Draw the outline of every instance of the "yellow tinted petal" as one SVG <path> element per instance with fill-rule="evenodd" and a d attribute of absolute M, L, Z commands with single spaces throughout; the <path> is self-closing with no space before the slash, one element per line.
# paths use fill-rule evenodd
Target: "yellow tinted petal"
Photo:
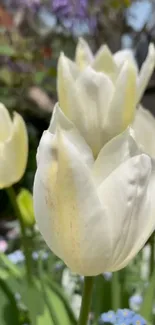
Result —
<path fill-rule="evenodd" d="M 93 60 L 93 55 L 91 50 L 88 44 L 84 39 L 80 38 L 77 45 L 76 50 L 75 57 L 75 61 L 80 70 L 82 70 L 87 66 L 91 64 Z"/>
<path fill-rule="evenodd" d="M 19 181 L 23 175 L 25 171 L 27 161 L 28 151 L 28 137 L 26 128 L 25 123 L 22 117 L 17 113 L 15 113 L 14 116 L 12 128 L 12 133 L 9 138 L 8 140 L 1 144 L 0 145 L 0 188 L 4 188 L 9 186 Z"/>
<path fill-rule="evenodd" d="M 2 142 L 6 140 L 10 135 L 12 130 L 12 122 L 8 111 L 2 103 L 0 103 L 0 142 Z"/>

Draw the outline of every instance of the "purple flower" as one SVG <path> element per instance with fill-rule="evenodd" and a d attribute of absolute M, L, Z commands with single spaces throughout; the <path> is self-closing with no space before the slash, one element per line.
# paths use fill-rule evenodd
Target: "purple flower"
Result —
<path fill-rule="evenodd" d="M 30 9 L 35 10 L 39 8 L 41 4 L 41 1 L 39 0 L 8 0 L 7 2 L 7 6 L 12 6 L 14 8 L 26 8 Z"/>
<path fill-rule="evenodd" d="M 78 23 L 80 23 L 82 29 L 82 24 L 83 24 L 87 25 L 89 30 L 94 30 L 96 26 L 96 18 L 95 14 L 90 13 L 89 5 L 89 1 L 87 0 L 53 0 L 51 6 L 52 11 L 61 22 L 64 26 L 68 25 L 68 28 L 74 30 L 74 27 L 78 28 Z"/>
<path fill-rule="evenodd" d="M 72 0 L 53 0 L 52 3 L 52 8 L 53 12 L 62 18 L 62 17 L 66 18 L 67 17 L 74 18 L 72 17 L 81 18 L 85 18 L 86 14 L 88 14 L 88 0 L 78 0 L 80 1 Z"/>

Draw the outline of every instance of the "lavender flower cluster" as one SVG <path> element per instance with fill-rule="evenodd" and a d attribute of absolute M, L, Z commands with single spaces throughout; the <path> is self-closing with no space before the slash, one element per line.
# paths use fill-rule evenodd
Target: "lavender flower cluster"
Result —
<path fill-rule="evenodd" d="M 145 319 L 143 317 L 128 309 L 118 309 L 116 313 L 114 311 L 110 311 L 106 313 L 101 314 L 100 319 L 99 321 L 101 325 L 147 325 L 147 323 Z"/>

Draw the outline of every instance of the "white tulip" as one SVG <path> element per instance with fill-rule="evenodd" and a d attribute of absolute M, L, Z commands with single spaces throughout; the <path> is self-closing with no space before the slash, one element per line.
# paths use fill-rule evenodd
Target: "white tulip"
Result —
<path fill-rule="evenodd" d="M 19 181 L 23 175 L 26 167 L 28 152 L 28 138 L 25 124 L 23 118 L 17 113 L 15 113 L 12 121 L 7 110 L 3 104 L 0 104 L 0 189 L 8 187 L 13 184 Z"/>
<path fill-rule="evenodd" d="M 155 66 L 155 48 L 153 44 L 150 43 L 147 57 L 140 70 L 138 75 L 138 67 L 133 54 L 132 50 L 128 49 L 129 50 L 121 50 L 117 52 L 113 55 L 107 45 L 102 45 L 98 51 L 94 56 L 86 41 L 80 38 L 76 50 L 75 61 L 77 65 L 81 70 L 85 69 L 88 65 L 94 69 L 99 72 L 103 72 L 110 76 L 110 78 L 114 81 L 116 80 L 122 66 L 127 61 L 134 65 L 137 70 L 137 104 L 141 100 Z"/>
<path fill-rule="evenodd" d="M 72 271 L 82 275 L 94 276 L 104 272 L 110 272 L 118 270 L 126 266 L 134 256 L 138 253 L 153 231 L 155 226 L 154 210 L 155 176 L 154 162 L 148 155 L 141 152 L 134 139 L 133 131 L 129 128 L 102 147 L 96 159 L 90 147 L 73 123 L 66 117 L 56 105 L 50 125 L 48 130 L 44 132 L 37 152 L 37 170 L 34 185 L 34 209 L 39 228 L 44 238 L 51 249 L 57 256 L 63 260 Z M 105 101 L 109 95 L 107 94 Z"/>
<path fill-rule="evenodd" d="M 124 130 L 134 120 L 136 101 L 136 78 L 137 76 L 135 66 L 130 62 L 126 61 L 120 70 L 120 72 L 114 84 L 108 75 L 102 72 L 97 72 L 90 67 L 89 66 L 81 72 L 72 61 L 66 58 L 63 53 L 60 57 L 58 65 L 58 76 L 57 80 L 58 86 L 58 92 L 59 104 L 64 113 L 76 126 L 91 148 L 95 157 L 96 157 L 104 144 Z"/>
<path fill-rule="evenodd" d="M 133 123 L 133 127 L 135 132 L 136 140 L 143 146 L 143 150 L 148 153 L 151 157 L 155 158 L 155 119 L 153 115 L 148 111 L 150 110 L 145 109 L 141 106 L 137 109 L 136 115 Z"/>

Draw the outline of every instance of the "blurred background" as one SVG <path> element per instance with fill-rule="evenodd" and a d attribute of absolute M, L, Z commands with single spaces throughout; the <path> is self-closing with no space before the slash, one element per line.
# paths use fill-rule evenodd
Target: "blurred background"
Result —
<path fill-rule="evenodd" d="M 122 48 L 131 48 L 140 68 L 146 56 L 149 42 L 155 42 L 155 0 L 141 0 L 46 0 L 0 0 L 0 102 L 4 103 L 11 114 L 15 109 L 23 116 L 26 122 L 29 136 L 29 158 L 26 172 L 23 178 L 14 188 L 18 196 L 23 187 L 32 193 L 33 180 L 36 167 L 36 150 L 43 130 L 47 128 L 54 105 L 57 100 L 56 88 L 57 60 L 61 51 L 74 60 L 76 45 L 79 37 L 86 39 L 94 53 L 103 43 L 107 43 L 111 50 L 115 52 Z M 40 325 L 59 324 L 55 321 L 51 322 L 44 318 L 42 323 L 35 305 L 43 306 L 43 302 L 39 297 L 38 291 L 31 291 L 29 296 L 22 296 L 21 289 L 17 284 L 18 272 L 22 272 L 24 257 L 21 247 L 19 226 L 5 191 L 0 191 L 0 317 L 0 325 L 8 325 L 29 324 Z M 33 272 L 39 278 L 42 271 L 38 266 L 40 254 L 43 262 L 42 267 L 49 279 L 52 279 L 51 290 L 56 310 L 63 314 L 63 325 L 76 323 L 75 319 L 78 312 L 81 300 L 81 291 L 83 280 L 70 273 L 63 263 L 56 258 L 48 250 L 32 223 L 27 230 L 28 244 L 33 258 Z M 129 267 L 119 273 L 119 281 L 112 281 L 112 274 L 105 274 L 97 278 L 96 289 L 100 298 L 93 302 L 93 309 L 97 317 L 112 306 L 131 307 L 138 311 L 143 300 L 143 293 L 148 283 L 148 277 L 151 271 L 149 266 L 150 246 L 146 246 Z M 144 105 L 155 114 L 155 74 L 153 74 L 142 101 Z M 26 210 L 33 219 L 32 198 L 23 193 L 24 199 L 19 200 Z M 122 301 L 117 303 L 112 296 L 112 290 L 121 290 Z M 67 295 L 67 303 L 63 295 L 64 291 Z M 27 289 L 23 281 L 23 292 Z M 71 322 L 64 317 L 69 317 Z M 32 299 L 28 302 L 30 295 Z M 62 288 L 62 292 L 58 291 Z"/>

